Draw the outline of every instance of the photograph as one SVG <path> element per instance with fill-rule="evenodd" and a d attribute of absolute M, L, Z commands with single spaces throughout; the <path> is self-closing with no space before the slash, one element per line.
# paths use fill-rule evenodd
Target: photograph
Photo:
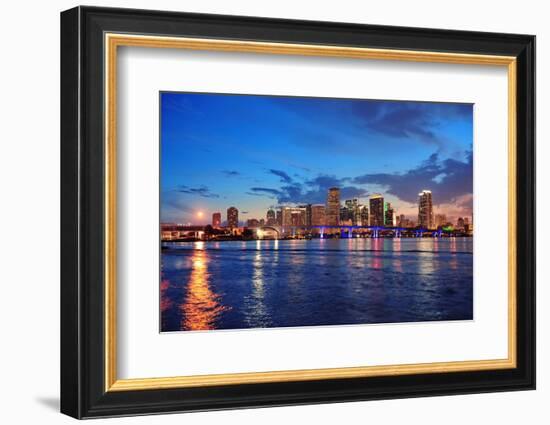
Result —
<path fill-rule="evenodd" d="M 160 259 L 160 332 L 292 327 L 465 320 L 473 320 L 473 104 L 457 103 L 206 93 L 160 92 Z"/>

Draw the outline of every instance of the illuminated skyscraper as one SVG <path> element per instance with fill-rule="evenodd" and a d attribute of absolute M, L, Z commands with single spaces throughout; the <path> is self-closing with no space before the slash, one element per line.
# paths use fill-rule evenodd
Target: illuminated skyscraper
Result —
<path fill-rule="evenodd" d="M 283 206 L 281 209 L 281 224 L 284 226 L 302 226 L 306 225 L 306 210 L 307 210 L 306 206 L 294 207 L 287 206 Z"/>
<path fill-rule="evenodd" d="M 326 224 L 336 226 L 340 224 L 340 189 L 335 187 L 329 189 L 327 198 L 326 213 Z"/>
<path fill-rule="evenodd" d="M 419 193 L 418 210 L 418 225 L 425 228 L 430 229 L 434 229 L 434 218 L 433 213 L 432 194 L 430 190 L 424 190 Z"/>
<path fill-rule="evenodd" d="M 301 226 L 305 224 L 305 211 L 301 211 L 301 209 L 295 208 L 293 208 L 291 212 L 291 222 L 292 226 Z"/>
<path fill-rule="evenodd" d="M 278 209 L 276 212 L 276 222 L 278 225 L 282 225 L 282 209 Z"/>
<path fill-rule="evenodd" d="M 214 212 L 212 216 L 212 227 L 217 228 L 219 228 L 221 225 L 221 213 L 219 212 Z"/>
<path fill-rule="evenodd" d="M 369 216 L 368 207 L 366 206 L 361 206 L 360 209 L 361 225 L 364 226 L 368 226 L 369 224 Z"/>
<path fill-rule="evenodd" d="M 284 226 L 292 226 L 292 209 L 293 208 L 284 206 L 285 207 L 281 207 L 281 224 Z"/>
<path fill-rule="evenodd" d="M 391 204 L 391 203 L 387 202 L 389 203 L 385 203 L 385 207 L 384 216 L 385 226 L 391 226 L 389 227 L 395 226 L 395 213 L 394 209 Z"/>
<path fill-rule="evenodd" d="M 353 214 L 351 209 L 348 209 L 347 205 L 342 207 L 340 207 L 340 210 L 339 223 L 345 225 L 352 225 L 352 218 Z"/>
<path fill-rule="evenodd" d="M 361 222 L 360 208 L 357 197 L 353 199 L 345 200 L 345 206 L 341 210 L 340 219 L 347 224 L 357 225 Z"/>
<path fill-rule="evenodd" d="M 227 209 L 227 226 L 230 228 L 238 228 L 239 226 L 238 211 L 238 209 L 234 207 L 231 207 Z"/>
<path fill-rule="evenodd" d="M 306 206 L 305 204 L 305 225 L 310 226 L 312 225 L 312 206 L 311 204 L 307 204 Z"/>
<path fill-rule="evenodd" d="M 385 217 L 384 216 L 384 200 L 383 196 L 379 194 L 376 194 L 369 197 L 369 206 L 370 226 L 383 226 Z"/>
<path fill-rule="evenodd" d="M 321 226 L 326 224 L 325 213 L 325 205 L 321 204 L 316 204 L 311 206 L 311 225 L 316 226 Z"/>
<path fill-rule="evenodd" d="M 275 211 L 273 209 L 269 209 L 267 212 L 266 217 L 266 223 L 268 226 L 272 226 L 277 224 L 276 215 Z"/>

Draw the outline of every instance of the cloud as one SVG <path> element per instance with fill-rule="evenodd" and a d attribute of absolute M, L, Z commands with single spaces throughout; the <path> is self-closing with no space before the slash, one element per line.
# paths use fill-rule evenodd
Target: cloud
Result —
<path fill-rule="evenodd" d="M 326 188 L 327 190 L 331 187 L 339 187 L 350 179 L 346 177 L 338 178 L 334 176 L 321 174 L 316 177 L 306 181 L 306 184 L 312 187 L 322 188 Z"/>
<path fill-rule="evenodd" d="M 422 189 L 432 190 L 434 204 L 442 204 L 451 203 L 461 196 L 473 193 L 473 162 L 472 151 L 467 151 L 465 162 L 452 158 L 440 160 L 438 154 L 433 154 L 417 167 L 402 173 L 389 173 L 367 174 L 354 178 L 353 182 L 360 184 L 375 184 L 385 186 L 387 193 L 392 194 L 404 201 L 414 203 L 418 201 L 418 194 Z"/>
<path fill-rule="evenodd" d="M 292 178 L 285 172 L 280 170 L 272 169 L 269 170 L 270 173 L 279 177 L 280 177 L 282 183 L 290 183 L 292 182 Z"/>
<path fill-rule="evenodd" d="M 439 146 L 444 142 L 437 135 L 442 120 L 457 119 L 471 119 L 472 113 L 472 104 L 443 104 L 416 102 L 398 102 L 382 101 L 380 102 L 357 102 L 352 104 L 352 111 L 362 122 L 363 126 L 377 133 L 391 137 L 404 139 L 412 137 L 423 142 Z"/>
<path fill-rule="evenodd" d="M 252 187 L 247 194 L 255 196 L 264 196 L 272 199 L 276 199 L 279 204 L 284 204 L 325 203 L 329 187 L 339 187 L 341 192 L 341 199 L 347 199 L 357 197 L 367 196 L 368 192 L 364 188 L 348 185 L 345 183 L 351 179 L 347 177 L 339 178 L 329 175 L 318 175 L 317 177 L 302 182 L 298 182 L 291 179 L 291 182 L 278 188 L 258 187 Z"/>
<path fill-rule="evenodd" d="M 266 197 L 274 199 L 278 199 L 284 197 L 284 190 L 275 189 L 271 188 L 259 187 L 252 187 L 249 192 L 245 192 L 249 195 L 255 196 Z"/>
<path fill-rule="evenodd" d="M 179 185 L 175 190 L 180 193 L 190 194 L 200 196 L 206 198 L 218 198 L 221 197 L 217 194 L 211 192 L 208 187 L 204 186 L 196 187 L 189 187 L 185 185 Z"/>
<path fill-rule="evenodd" d="M 225 176 L 230 177 L 235 177 L 240 175 L 241 173 L 237 171 L 233 170 L 223 170 L 222 172 Z"/>

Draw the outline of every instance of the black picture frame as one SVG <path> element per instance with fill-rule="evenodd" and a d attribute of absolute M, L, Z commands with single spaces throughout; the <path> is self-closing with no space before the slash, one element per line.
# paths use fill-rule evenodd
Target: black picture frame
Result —
<path fill-rule="evenodd" d="M 504 34 L 260 18 L 90 7 L 77 7 L 61 13 L 61 413 L 80 418 L 320 403 L 535 389 L 535 37 L 530 35 Z M 104 36 L 106 32 L 129 33 L 322 45 L 514 56 L 517 60 L 517 366 L 512 369 L 288 382 L 111 392 L 105 392 L 104 291 L 104 191 L 105 183 L 104 144 Z"/>

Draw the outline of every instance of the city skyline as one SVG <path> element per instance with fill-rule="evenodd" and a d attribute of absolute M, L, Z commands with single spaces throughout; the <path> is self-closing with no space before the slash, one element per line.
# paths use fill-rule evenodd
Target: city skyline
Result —
<path fill-rule="evenodd" d="M 220 212 L 224 221 L 226 209 L 234 205 L 239 211 L 239 223 L 251 219 L 266 219 L 266 212 L 271 208 L 285 205 L 326 204 L 328 188 L 339 187 L 341 201 L 356 199 L 370 208 L 370 196 L 380 193 L 396 214 L 417 221 L 419 192 L 428 188 L 434 195 L 433 213 L 453 221 L 461 217 L 472 217 L 472 105 L 456 104 L 338 99 L 180 93 L 161 93 L 161 222 L 211 224 L 213 213 Z"/>
<path fill-rule="evenodd" d="M 433 210 L 431 190 L 422 190 L 418 195 L 418 209 L 417 220 L 408 218 L 403 214 L 399 214 L 390 202 L 386 202 L 382 194 L 373 194 L 369 196 L 368 203 L 363 203 L 357 198 L 342 200 L 339 195 L 340 189 L 334 187 L 328 189 L 327 200 L 325 204 L 310 204 L 273 206 L 268 209 L 263 217 L 249 217 L 244 220 L 239 220 L 239 209 L 235 206 L 228 207 L 226 211 L 226 220 L 222 220 L 222 211 L 211 212 L 211 222 L 206 224 L 201 221 L 205 216 L 204 211 L 198 211 L 194 218 L 199 221 L 183 223 L 161 223 L 165 225 L 210 225 L 214 228 L 223 229 L 271 226 L 340 226 L 400 227 L 434 229 L 449 226 L 464 228 L 464 224 L 468 225 L 473 224 L 473 217 L 463 216 L 457 218 L 455 223 L 447 219 L 446 215 Z M 295 221 L 294 214 L 300 214 L 299 218 Z"/>

